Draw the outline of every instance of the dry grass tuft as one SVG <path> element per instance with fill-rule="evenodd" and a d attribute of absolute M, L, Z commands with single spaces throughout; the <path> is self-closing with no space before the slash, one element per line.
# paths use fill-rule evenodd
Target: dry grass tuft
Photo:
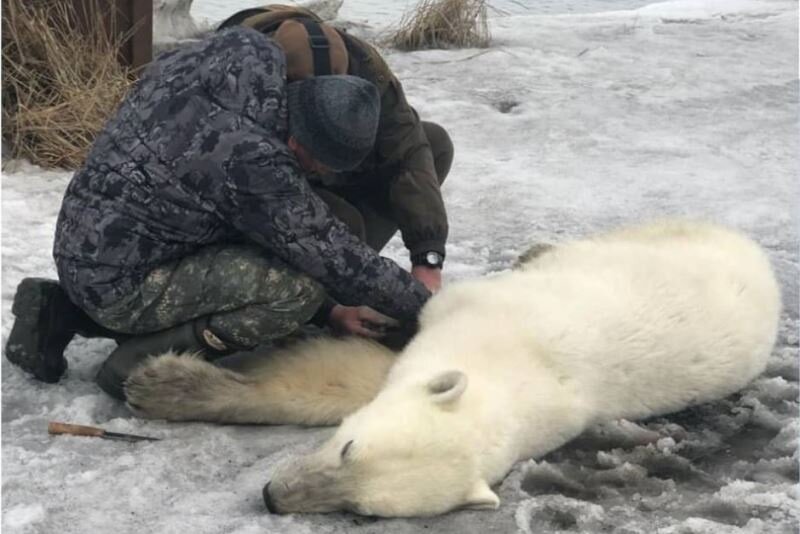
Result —
<path fill-rule="evenodd" d="M 431 48 L 487 47 L 490 40 L 487 19 L 487 0 L 421 0 L 413 10 L 405 14 L 396 33 L 389 38 L 389 44 L 403 50 L 415 50 Z"/>
<path fill-rule="evenodd" d="M 75 168 L 82 164 L 96 135 L 119 104 L 133 79 L 131 70 L 118 62 L 120 47 L 127 36 L 117 36 L 105 22 L 114 18 L 105 16 L 108 3 L 100 4 L 101 0 L 85 1 L 94 32 L 83 32 L 77 29 L 77 16 L 70 2 L 46 0 L 4 0 L 2 8 L 2 96 L 3 139 L 9 144 L 13 157 L 21 157 L 41 166 Z"/>

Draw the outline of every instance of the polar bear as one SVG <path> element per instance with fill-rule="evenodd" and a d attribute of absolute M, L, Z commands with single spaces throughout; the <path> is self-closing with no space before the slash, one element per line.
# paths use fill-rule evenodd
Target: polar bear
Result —
<path fill-rule="evenodd" d="M 703 223 L 667 221 L 546 248 L 527 255 L 515 271 L 451 285 L 430 300 L 422 312 L 419 333 L 395 360 L 383 347 L 358 341 L 317 341 L 315 345 L 255 365 L 256 369 L 287 367 L 273 375 L 219 369 L 197 360 L 170 356 L 156 359 L 132 377 L 127 389 L 131 405 L 142 414 L 159 417 L 240 422 L 332 422 L 345 417 L 333 437 L 316 452 L 277 465 L 263 491 L 266 507 L 275 512 L 325 512 L 343 509 L 375 516 L 425 516 L 462 508 L 493 509 L 500 503 L 491 486 L 501 481 L 518 460 L 541 457 L 598 423 L 667 413 L 734 393 L 763 371 L 776 337 L 780 308 L 779 289 L 766 255 L 752 241 L 730 230 Z M 338 366 L 317 372 L 330 348 L 333 360 L 359 360 L 340 374 Z M 345 392 L 355 380 L 358 398 L 345 404 L 330 390 Z M 163 410 L 164 390 L 176 391 L 170 402 L 186 404 L 169 414 Z M 207 374 L 206 395 L 182 382 Z M 313 392 L 302 391 L 299 369 L 314 377 Z M 278 386 L 283 376 L 294 396 L 291 403 Z M 333 407 L 318 418 L 327 397 Z M 369 380 L 359 380 L 362 372 L 371 374 Z"/>

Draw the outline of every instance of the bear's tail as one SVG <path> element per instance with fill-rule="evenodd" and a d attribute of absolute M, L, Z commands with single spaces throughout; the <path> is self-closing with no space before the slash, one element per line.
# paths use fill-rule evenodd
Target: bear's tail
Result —
<path fill-rule="evenodd" d="M 379 390 L 394 359 L 394 352 L 374 342 L 357 338 L 340 339 L 316 338 L 266 355 L 255 353 L 246 356 L 247 361 L 236 371 L 207 362 L 197 355 L 168 353 L 148 360 L 128 378 L 125 389 L 129 407 L 139 416 L 177 421 L 202 421 L 222 423 L 328 425 L 337 424 L 347 415 L 372 400 Z"/>

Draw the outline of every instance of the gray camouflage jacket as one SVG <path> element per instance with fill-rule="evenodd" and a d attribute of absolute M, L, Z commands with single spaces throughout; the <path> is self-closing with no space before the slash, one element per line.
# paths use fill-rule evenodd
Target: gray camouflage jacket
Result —
<path fill-rule="evenodd" d="M 104 309 L 133 292 L 154 267 L 189 255 L 207 244 L 250 239 L 325 286 L 331 295 L 345 305 L 365 304 L 401 320 L 413 320 L 430 293 L 392 260 L 380 257 L 331 214 L 326 204 L 312 191 L 288 146 L 285 59 L 278 46 L 255 30 L 236 28 L 213 35 L 209 39 L 165 53 L 149 66 L 95 142 L 83 168 L 75 174 L 65 194 L 56 230 L 54 254 L 61 283 L 74 302 L 88 311 Z"/>

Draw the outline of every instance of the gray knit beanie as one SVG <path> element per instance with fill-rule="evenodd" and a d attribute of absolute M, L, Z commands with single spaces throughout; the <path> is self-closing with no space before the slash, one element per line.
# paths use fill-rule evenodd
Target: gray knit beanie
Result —
<path fill-rule="evenodd" d="M 374 145 L 380 112 L 379 94 L 375 85 L 358 77 L 347 75 L 326 75 L 289 83 L 288 90 L 289 132 L 316 160 L 336 171 L 352 170 L 362 162 Z"/>

